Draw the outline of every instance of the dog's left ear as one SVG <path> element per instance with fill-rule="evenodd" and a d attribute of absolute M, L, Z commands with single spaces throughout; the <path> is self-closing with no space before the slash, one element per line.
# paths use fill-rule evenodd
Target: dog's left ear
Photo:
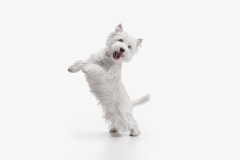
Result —
<path fill-rule="evenodd" d="M 123 30 L 121 22 L 115 29 L 116 32 L 122 32 Z"/>
<path fill-rule="evenodd" d="M 143 39 L 137 39 L 137 46 L 140 47 L 141 47 L 141 46 Z"/>

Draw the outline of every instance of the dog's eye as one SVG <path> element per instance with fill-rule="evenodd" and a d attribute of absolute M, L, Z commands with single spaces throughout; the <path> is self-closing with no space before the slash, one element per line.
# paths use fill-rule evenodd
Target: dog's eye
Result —
<path fill-rule="evenodd" d="M 121 39 L 118 40 L 121 42 L 123 42 L 123 40 Z"/>
<path fill-rule="evenodd" d="M 128 46 L 129 49 L 131 49 L 131 46 Z"/>

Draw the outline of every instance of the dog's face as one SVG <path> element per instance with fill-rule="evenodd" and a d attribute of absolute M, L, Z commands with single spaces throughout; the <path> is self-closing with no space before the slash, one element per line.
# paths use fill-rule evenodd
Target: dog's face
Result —
<path fill-rule="evenodd" d="M 106 44 L 107 56 L 109 56 L 113 61 L 117 63 L 120 62 L 130 62 L 133 57 L 137 52 L 138 51 L 138 47 L 140 47 L 142 42 L 142 39 L 136 39 L 127 34 L 127 32 L 123 31 L 122 25 L 120 24 L 119 24 L 112 33 L 110 33 L 107 39 Z"/>

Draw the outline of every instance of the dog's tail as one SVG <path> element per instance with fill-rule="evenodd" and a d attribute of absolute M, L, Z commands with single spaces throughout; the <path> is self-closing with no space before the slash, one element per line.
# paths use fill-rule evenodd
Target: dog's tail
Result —
<path fill-rule="evenodd" d="M 150 100 L 150 95 L 148 94 L 140 98 L 133 101 L 132 102 L 133 107 L 137 107 L 136 106 L 144 104 Z"/>

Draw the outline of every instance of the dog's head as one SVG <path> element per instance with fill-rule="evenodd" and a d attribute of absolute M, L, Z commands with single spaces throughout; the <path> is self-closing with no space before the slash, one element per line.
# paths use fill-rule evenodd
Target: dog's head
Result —
<path fill-rule="evenodd" d="M 109 34 L 106 42 L 106 46 L 107 56 L 109 56 L 113 61 L 117 63 L 120 62 L 130 62 L 133 57 L 137 52 L 138 51 L 138 47 L 140 47 L 142 42 L 142 39 L 136 39 L 130 36 L 127 32 L 123 31 L 122 25 L 120 24 L 119 24 L 112 33 Z"/>

